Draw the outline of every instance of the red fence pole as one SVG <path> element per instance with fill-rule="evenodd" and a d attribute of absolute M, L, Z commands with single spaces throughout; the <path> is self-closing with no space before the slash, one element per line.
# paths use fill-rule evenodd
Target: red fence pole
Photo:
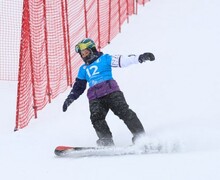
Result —
<path fill-rule="evenodd" d="M 136 0 L 136 6 L 135 4 L 136 10 L 135 14 L 139 13 L 138 12 L 138 0 Z"/>
<path fill-rule="evenodd" d="M 119 22 L 119 32 L 121 32 L 121 9 L 120 0 L 118 0 L 118 8 L 119 20 L 118 18 Z"/>
<path fill-rule="evenodd" d="M 65 5 L 66 19 L 66 29 L 67 37 L 66 35 L 67 40 L 68 52 L 68 58 L 69 62 L 68 60 L 69 68 L 69 81 L 70 85 L 73 83 L 72 78 L 72 73 L 71 58 L 70 43 L 70 39 L 69 30 L 69 26 L 68 11 L 67 4 L 67 0 L 65 0 Z"/>
<path fill-rule="evenodd" d="M 26 39 L 24 38 L 25 34 L 25 31 L 22 31 L 26 25 L 26 22 L 27 24 L 28 20 L 26 20 L 27 15 L 27 11 L 28 11 L 27 7 L 26 7 L 28 2 L 24 0 L 23 5 L 22 23 L 21 38 L 20 46 L 19 63 L 19 72 L 21 72 L 21 67 L 23 67 L 23 55 L 22 51 L 24 48 L 24 44 Z M 18 81 L 17 96 L 16 113 L 16 123 L 14 131 L 17 131 L 19 128 L 19 120 L 20 104 L 20 97 L 21 81 L 21 73 L 18 73 Z"/>
<path fill-rule="evenodd" d="M 48 52 L 48 39 L 47 28 L 47 24 L 46 9 L 46 0 L 43 0 L 44 8 L 43 6 L 44 12 L 44 29 L 45 43 L 44 41 L 45 45 L 45 49 L 46 61 L 47 79 L 47 94 L 49 98 L 49 103 L 51 103 L 51 93 L 50 82 L 49 67 Z"/>
<path fill-rule="evenodd" d="M 84 12 L 85 26 L 85 35 L 88 39 L 88 28 L 87 23 L 88 25 L 87 18 L 87 11 L 86 4 L 86 0 L 84 0 Z"/>
<path fill-rule="evenodd" d="M 99 0 L 97 0 L 97 16 L 98 24 L 97 22 L 98 26 L 98 49 L 100 52 L 101 45 L 100 47 L 101 43 L 101 39 L 100 41 L 101 36 L 100 29 L 100 8 L 99 10 L 100 6 Z"/>
<path fill-rule="evenodd" d="M 109 0 L 109 11 L 108 24 L 108 43 L 110 43 L 111 37 L 111 0 Z"/>
<path fill-rule="evenodd" d="M 61 5 L 62 19 L 63 34 L 63 38 L 64 44 L 63 43 L 64 47 L 64 56 L 66 64 L 66 73 L 67 81 L 67 85 L 70 85 L 70 81 L 69 76 L 70 78 L 69 69 L 68 63 L 67 50 L 67 46 L 66 46 L 67 44 L 66 35 L 67 37 L 66 32 L 65 21 L 65 17 L 64 12 L 65 14 L 64 9 L 64 1 L 61 1 Z"/>
<path fill-rule="evenodd" d="M 28 27 L 29 43 L 29 48 L 30 58 L 30 62 L 31 68 L 30 66 L 31 72 L 31 77 L 32 87 L 33 103 L 34 103 L 33 106 L 35 118 L 37 118 L 37 108 L 36 101 L 35 86 L 34 71 L 33 59 L 32 46 L 31 32 L 30 27 L 30 15 L 29 0 L 27 0 L 28 4 L 27 2 L 28 16 L 28 24 L 27 29 Z"/>
<path fill-rule="evenodd" d="M 127 13 L 126 11 L 127 15 L 126 13 L 127 17 L 127 23 L 129 23 L 129 7 L 128 0 L 126 0 L 126 9 Z"/>

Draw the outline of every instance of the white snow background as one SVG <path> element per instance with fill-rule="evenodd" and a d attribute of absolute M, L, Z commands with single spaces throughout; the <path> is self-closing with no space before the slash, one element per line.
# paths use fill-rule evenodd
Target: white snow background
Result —
<path fill-rule="evenodd" d="M 17 132 L 13 132 L 15 124 L 15 114 L 17 86 L 17 82 L 0 81 L 0 180 L 7 180 L 15 179 L 22 180 L 56 180 L 60 179 L 83 180 L 111 180 L 115 179 L 128 180 L 220 180 L 220 61 L 220 20 L 220 2 L 216 0 L 186 0 L 182 1 L 170 0 L 153 0 L 144 7 L 141 7 L 137 16 L 131 16 L 129 24 L 123 24 L 122 31 L 102 52 L 112 54 L 137 54 L 145 52 L 153 52 L 156 58 L 155 62 L 147 62 L 143 64 L 134 65 L 123 69 L 114 69 L 113 74 L 125 96 L 130 108 L 134 110 L 142 122 L 148 134 L 148 138 L 144 138 L 145 143 L 159 143 L 167 147 L 167 153 L 140 155 L 132 155 L 112 157 L 68 158 L 56 158 L 53 152 L 55 147 L 59 145 L 88 146 L 95 146 L 97 138 L 89 119 L 88 101 L 85 93 L 69 107 L 66 113 L 62 113 L 62 105 L 71 88 L 59 96 L 38 113 L 38 119 L 32 119 L 28 127 Z M 117 146 L 125 146 L 131 144 L 131 135 L 124 123 L 110 112 L 107 117 L 107 121 L 111 129 Z M 170 151 L 177 143 L 179 148 L 177 152 Z"/>

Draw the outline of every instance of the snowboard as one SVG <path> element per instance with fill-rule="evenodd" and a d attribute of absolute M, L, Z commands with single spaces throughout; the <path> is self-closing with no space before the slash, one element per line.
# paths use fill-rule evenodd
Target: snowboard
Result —
<path fill-rule="evenodd" d="M 111 147 L 83 147 L 63 146 L 57 146 L 54 151 L 55 155 L 59 157 L 70 157 L 74 158 L 87 157 L 91 157 L 110 156 L 114 156 L 131 155 L 148 154 L 157 153 L 161 152 L 161 147 L 159 146 L 140 146 L 130 145 L 132 146 L 118 147 L 115 146 Z"/>

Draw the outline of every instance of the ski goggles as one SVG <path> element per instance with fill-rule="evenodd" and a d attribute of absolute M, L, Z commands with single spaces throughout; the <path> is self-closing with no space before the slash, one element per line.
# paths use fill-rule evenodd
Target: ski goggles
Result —
<path fill-rule="evenodd" d="M 93 42 L 89 42 L 85 43 L 78 43 L 75 47 L 75 49 L 76 53 L 80 53 L 80 51 L 85 50 L 85 49 L 95 47 L 92 43 Z"/>

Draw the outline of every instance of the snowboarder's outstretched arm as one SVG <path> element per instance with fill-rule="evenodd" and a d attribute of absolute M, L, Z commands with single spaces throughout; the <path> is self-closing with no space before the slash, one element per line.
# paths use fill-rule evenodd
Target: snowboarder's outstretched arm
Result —
<path fill-rule="evenodd" d="M 86 80 L 82 80 L 78 78 L 76 78 L 76 80 L 71 91 L 65 101 L 63 105 L 63 112 L 65 112 L 70 104 L 80 96 L 85 91 L 87 82 Z"/>
<path fill-rule="evenodd" d="M 122 67 L 120 68 L 126 67 L 132 64 L 142 63 L 149 60 L 149 61 L 153 61 L 155 60 L 155 56 L 152 53 L 148 52 L 146 53 L 142 53 L 144 54 L 138 55 L 132 54 L 127 56 L 117 55 L 112 56 L 112 61 L 111 66 L 114 67 Z"/>

